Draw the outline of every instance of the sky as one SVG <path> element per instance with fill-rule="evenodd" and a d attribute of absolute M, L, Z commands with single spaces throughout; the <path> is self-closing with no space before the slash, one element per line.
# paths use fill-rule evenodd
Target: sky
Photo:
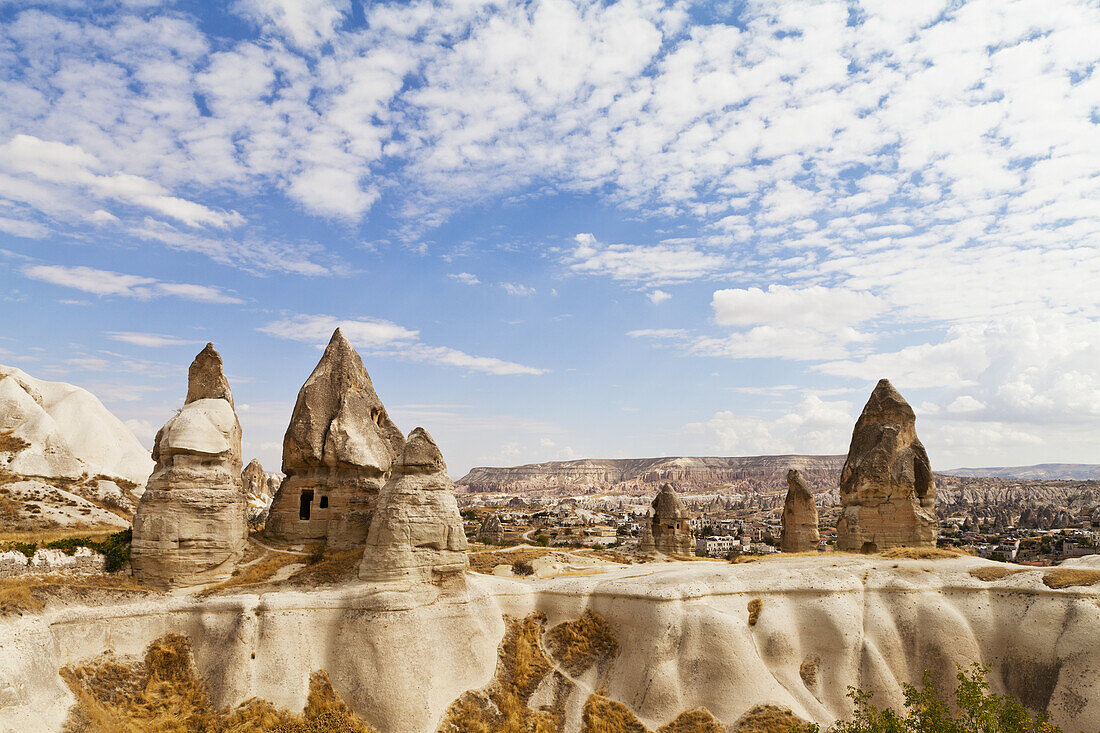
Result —
<path fill-rule="evenodd" d="M 422 425 L 436 438 L 456 479 L 471 467 L 578 458 L 846 452 L 854 421 L 878 378 L 888 377 L 912 404 L 934 468 L 1100 460 L 1100 6 L 1088 0 L 629 2 L 373 2 L 326 0 L 0 2 L 0 361 L 44 379 L 72 382 L 93 392 L 146 443 L 183 402 L 187 365 L 208 340 L 223 355 L 244 434 L 244 455 L 275 471 L 295 397 L 338 324 L 357 348 L 385 405 L 403 431 Z"/>

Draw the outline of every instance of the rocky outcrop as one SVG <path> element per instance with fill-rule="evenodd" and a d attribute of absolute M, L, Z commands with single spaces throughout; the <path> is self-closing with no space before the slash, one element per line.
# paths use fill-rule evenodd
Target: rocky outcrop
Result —
<path fill-rule="evenodd" d="M 694 554 L 695 544 L 689 513 L 670 484 L 665 483 L 652 503 L 652 514 L 643 532 L 639 547 L 641 552 L 655 552 L 689 556 Z"/>
<path fill-rule="evenodd" d="M 267 474 L 258 459 L 253 458 L 242 472 L 242 483 L 248 506 L 248 519 L 250 526 L 261 527 L 266 521 L 269 508 L 282 479 L 276 474 Z"/>
<path fill-rule="evenodd" d="M 673 482 L 681 492 L 700 493 L 754 493 L 777 490 L 783 485 L 786 470 L 792 467 L 800 470 L 813 492 L 835 488 L 845 456 L 785 456 L 728 457 L 676 457 L 629 459 L 584 459 L 506 467 L 476 467 L 456 483 L 458 490 L 469 493 L 509 493 L 553 496 L 594 493 L 650 494 L 663 483 Z"/>
<path fill-rule="evenodd" d="M 935 514 L 936 487 L 927 454 L 915 432 L 915 413 L 888 380 L 882 379 L 877 384 L 855 426 L 848 456 L 841 474 L 840 493 L 843 510 L 837 525 L 837 548 L 841 550 L 871 552 L 897 546 L 935 546 L 938 530 Z"/>
<path fill-rule="evenodd" d="M 797 469 L 790 469 L 787 475 L 788 489 L 781 517 L 782 529 L 780 547 L 783 552 L 806 552 L 816 550 L 819 542 L 818 513 L 813 497 Z"/>
<path fill-rule="evenodd" d="M 283 443 L 283 472 L 286 476 L 273 500 L 264 534 L 274 540 L 293 542 L 322 540 L 334 547 L 361 545 L 365 540 L 378 494 L 404 448 L 404 437 L 388 415 L 371 382 L 363 362 L 338 328 L 316 367 L 300 390 Z"/>
<path fill-rule="evenodd" d="M 161 587 L 195 585 L 228 579 L 247 546 L 246 498 L 242 489 L 241 431 L 222 371 L 221 357 L 209 343 L 192 363 L 185 406 L 161 428 L 156 437 L 153 454 L 156 464 L 134 518 L 131 563 L 135 577 L 150 585 Z"/>
<path fill-rule="evenodd" d="M 452 587 L 464 584 L 467 542 L 454 493 L 454 484 L 448 476 L 441 452 L 427 431 L 418 427 L 410 434 L 391 477 L 381 490 L 369 530 L 363 555 L 358 572 L 360 579 L 375 581 L 399 581 L 405 583 L 430 583 Z"/>
<path fill-rule="evenodd" d="M 14 367 L 0 366 L 0 471 L 21 476 L 49 478 L 79 479 L 82 475 L 121 479 L 128 484 L 143 486 L 153 466 L 148 451 L 119 419 L 107 410 L 97 398 L 85 390 L 70 384 L 39 380 Z"/>
<path fill-rule="evenodd" d="M 485 538 L 489 540 L 496 541 L 502 540 L 504 536 L 504 532 L 502 524 L 498 515 L 494 513 L 486 516 L 480 524 L 477 534 L 478 538 Z"/>

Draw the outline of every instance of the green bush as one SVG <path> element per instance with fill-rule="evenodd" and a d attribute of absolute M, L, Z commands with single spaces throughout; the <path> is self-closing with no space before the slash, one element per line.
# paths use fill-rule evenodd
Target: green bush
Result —
<path fill-rule="evenodd" d="M 900 713 L 890 709 L 881 710 L 871 702 L 873 693 L 848 687 L 848 697 L 854 701 L 855 711 L 851 720 L 837 722 L 829 729 L 830 733 L 1061 733 L 1061 729 L 1047 722 L 1045 718 L 1033 719 L 1019 702 L 1008 696 L 1001 696 L 991 692 L 986 677 L 989 669 L 975 663 L 968 671 L 959 666 L 957 676 L 959 684 L 954 693 L 954 708 L 936 694 L 930 673 L 926 671 L 920 688 L 904 684 L 905 712 Z M 820 733 L 819 725 L 809 725 L 808 733 Z"/>
<path fill-rule="evenodd" d="M 65 538 L 44 543 L 42 547 L 46 549 L 58 549 L 63 551 L 68 555 L 73 555 L 78 547 L 86 547 L 105 556 L 105 572 L 114 572 L 126 566 L 130 559 L 130 546 L 132 539 L 132 530 L 128 529 L 113 534 L 102 540 L 94 540 L 84 537 Z M 16 547 L 30 558 L 37 548 L 36 544 L 28 544 L 24 543 Z"/>

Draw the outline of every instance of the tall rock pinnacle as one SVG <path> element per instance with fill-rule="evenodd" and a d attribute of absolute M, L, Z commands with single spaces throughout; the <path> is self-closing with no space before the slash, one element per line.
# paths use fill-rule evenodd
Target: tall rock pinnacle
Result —
<path fill-rule="evenodd" d="M 840 478 L 840 493 L 843 510 L 837 525 L 837 549 L 870 552 L 896 546 L 935 546 L 938 529 L 934 511 L 936 488 L 928 456 L 916 433 L 914 411 L 887 379 L 878 382 L 854 428 L 850 449 Z"/>
<path fill-rule="evenodd" d="M 233 407 L 233 400 L 228 382 L 223 372 L 223 364 L 221 356 L 215 349 L 212 343 L 207 343 L 203 350 L 196 356 L 189 369 L 188 376 L 188 387 L 184 405 L 188 404 L 201 399 L 224 399 Z"/>
<path fill-rule="evenodd" d="M 819 542 L 818 513 L 813 497 L 800 473 L 797 469 L 790 469 L 787 474 L 788 489 L 781 517 L 782 529 L 780 547 L 783 552 L 807 552 L 816 550 Z"/>

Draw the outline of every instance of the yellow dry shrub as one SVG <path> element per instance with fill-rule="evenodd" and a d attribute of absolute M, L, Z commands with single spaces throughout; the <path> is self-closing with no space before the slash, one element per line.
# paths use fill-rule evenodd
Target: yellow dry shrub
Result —
<path fill-rule="evenodd" d="M 970 555 L 963 551 L 951 548 L 925 547 L 893 547 L 878 553 L 880 557 L 891 559 L 916 559 L 923 560 L 946 559 Z"/>
<path fill-rule="evenodd" d="M 277 552 L 272 552 L 265 557 L 247 566 L 238 568 L 230 578 L 204 590 L 202 594 L 210 594 L 231 589 L 262 585 L 268 582 L 283 567 L 296 563 L 302 563 L 306 560 L 306 556 Z"/>
<path fill-rule="evenodd" d="M 792 729 L 801 731 L 807 728 L 808 722 L 793 714 L 790 709 L 768 704 L 754 707 L 741 716 L 731 729 L 735 733 L 789 733 Z"/>
<path fill-rule="evenodd" d="M 682 713 L 671 722 L 658 728 L 656 733 L 725 733 L 725 728 L 706 709 L 700 708 L 695 710 Z"/>
<path fill-rule="evenodd" d="M 289 582 L 296 585 L 314 587 L 344 583 L 355 579 L 359 562 L 363 555 L 362 548 L 358 549 L 331 551 L 327 550 L 319 554 L 318 559 L 310 558 L 307 565 L 290 576 Z"/>
<path fill-rule="evenodd" d="M 594 664 L 613 658 L 618 651 L 619 646 L 611 627 L 602 617 L 588 609 L 580 619 L 559 623 L 547 632 L 545 639 L 546 646 L 556 661 L 570 674 L 577 675 L 585 671 Z"/>
<path fill-rule="evenodd" d="M 593 694 L 587 699 L 582 712 L 582 733 L 649 733 L 649 731 L 625 705 L 598 694 Z"/>
<path fill-rule="evenodd" d="M 748 617 L 748 624 L 754 627 L 759 619 L 762 609 L 762 600 L 759 598 L 754 598 L 749 601 L 747 605 Z"/>
<path fill-rule="evenodd" d="M 1053 589 L 1062 589 L 1075 586 L 1090 586 L 1100 581 L 1100 570 L 1083 568 L 1061 567 L 1049 570 L 1043 574 L 1043 583 Z"/>
<path fill-rule="evenodd" d="M 219 710 L 212 705 L 204 681 L 195 673 L 189 640 L 182 635 L 168 634 L 148 646 L 143 662 L 127 663 L 108 656 L 80 665 L 63 668 L 60 673 L 78 699 L 64 728 L 67 733 L 215 733 L 371 733 L 371 729 L 358 719 L 335 692 L 327 675 L 321 670 L 311 676 L 307 705 L 303 713 L 295 714 L 277 709 L 267 701 L 251 700 L 231 711 Z"/>
<path fill-rule="evenodd" d="M 990 582 L 1002 579 L 1021 572 L 1026 572 L 1022 569 L 997 565 L 999 566 L 984 566 L 976 568 L 972 568 L 968 573 L 973 577 L 986 582 Z"/>

